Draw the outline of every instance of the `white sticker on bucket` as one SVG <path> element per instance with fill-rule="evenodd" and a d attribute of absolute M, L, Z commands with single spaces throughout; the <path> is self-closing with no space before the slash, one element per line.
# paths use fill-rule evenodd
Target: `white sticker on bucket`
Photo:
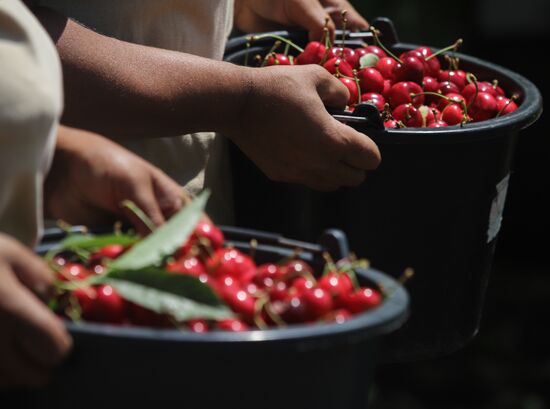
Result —
<path fill-rule="evenodd" d="M 487 243 L 490 243 L 498 234 L 501 227 L 502 221 L 502 216 L 506 199 L 508 187 L 510 176 L 508 173 L 496 186 L 497 193 L 492 203 L 489 218 L 489 223 L 487 233 Z"/>

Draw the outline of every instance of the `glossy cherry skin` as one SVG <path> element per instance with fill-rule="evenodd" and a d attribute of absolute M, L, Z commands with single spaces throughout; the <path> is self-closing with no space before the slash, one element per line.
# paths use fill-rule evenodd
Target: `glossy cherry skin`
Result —
<path fill-rule="evenodd" d="M 283 281 L 278 281 L 274 283 L 274 284 L 269 290 L 269 297 L 271 301 L 282 301 L 287 300 L 290 296 L 289 288 L 287 283 Z"/>
<path fill-rule="evenodd" d="M 399 128 L 397 121 L 394 119 L 390 119 L 384 122 L 384 127 L 387 128 L 391 129 L 395 129 Z"/>
<path fill-rule="evenodd" d="M 341 77 L 337 79 L 339 79 L 341 83 L 343 83 L 349 91 L 348 106 L 352 106 L 358 103 L 359 101 L 359 91 L 357 87 L 357 85 L 354 79 L 345 77 Z"/>
<path fill-rule="evenodd" d="M 430 92 L 439 93 L 440 88 L 440 84 L 438 80 L 436 78 L 428 76 L 425 76 L 422 81 L 422 87 L 425 92 Z M 433 95 L 426 95 L 425 97 L 427 102 L 429 103 L 434 102 L 439 98 Z"/>
<path fill-rule="evenodd" d="M 259 288 L 272 287 L 276 280 L 280 279 L 284 276 L 284 272 L 282 268 L 276 264 L 272 263 L 266 263 L 268 264 L 263 264 L 257 267 L 256 275 L 254 276 L 253 281 Z"/>
<path fill-rule="evenodd" d="M 379 292 L 374 289 L 370 288 L 362 288 L 354 292 L 349 294 L 345 297 L 346 309 L 348 310 L 353 314 L 360 313 L 379 306 L 382 302 L 382 297 Z"/>
<path fill-rule="evenodd" d="M 441 115 L 441 120 L 448 124 L 450 126 L 459 124 L 463 122 L 464 118 L 464 112 L 460 105 L 456 104 L 449 104 L 442 110 Z"/>
<path fill-rule="evenodd" d="M 349 63 L 345 60 L 341 58 L 332 58 L 325 62 L 324 67 L 329 72 L 334 75 L 338 72 L 342 75 L 348 77 L 353 77 L 353 69 Z"/>
<path fill-rule="evenodd" d="M 423 123 L 422 113 L 416 107 L 409 103 L 397 106 L 392 112 L 393 117 L 397 120 L 402 122 L 405 126 L 410 127 L 422 127 Z"/>
<path fill-rule="evenodd" d="M 319 64 L 323 59 L 326 53 L 326 49 L 324 45 L 317 41 L 313 41 L 308 43 L 305 48 L 303 52 L 297 56 L 295 60 L 296 64 L 302 64 L 300 65 L 311 64 Z"/>
<path fill-rule="evenodd" d="M 345 48 L 339 47 L 333 47 L 329 52 L 329 58 L 343 58 L 353 68 L 358 67 L 359 63 L 359 57 L 353 49 L 346 47 Z"/>
<path fill-rule="evenodd" d="M 476 122 L 486 120 L 495 117 L 498 111 L 497 106 L 497 102 L 495 98 L 490 93 L 480 92 L 472 99 L 470 104 L 468 108 L 468 113 L 472 118 Z"/>
<path fill-rule="evenodd" d="M 418 48 L 417 47 L 416 51 L 420 52 L 424 58 L 423 59 L 424 64 L 425 68 L 425 74 L 437 78 L 441 70 L 441 66 L 439 61 L 437 57 L 432 58 L 426 61 L 426 58 L 434 54 L 429 47 L 422 46 Z"/>
<path fill-rule="evenodd" d="M 304 290 L 301 295 L 303 301 L 306 305 L 307 313 L 307 320 L 316 320 L 323 316 L 327 314 L 332 310 L 333 306 L 333 302 L 332 297 L 329 292 L 322 288 L 318 287 L 315 287 L 310 289 Z"/>
<path fill-rule="evenodd" d="M 385 98 L 380 94 L 372 92 L 370 92 L 362 94 L 361 99 L 362 102 L 369 102 L 375 105 L 380 112 L 384 109 L 385 102 Z"/>
<path fill-rule="evenodd" d="M 384 79 L 382 75 L 379 71 L 374 68 L 365 68 L 358 71 L 357 76 L 360 82 L 361 92 L 364 93 L 370 92 L 377 93 L 382 93 L 384 89 Z"/>
<path fill-rule="evenodd" d="M 191 275 L 191 276 L 198 277 L 202 274 L 206 274 L 206 270 L 203 264 L 197 257 L 192 256 L 183 258 L 171 263 L 167 263 L 166 270 L 169 272 Z"/>
<path fill-rule="evenodd" d="M 447 127 L 448 125 L 447 123 L 441 120 L 437 120 L 431 123 L 426 127 L 430 128 L 436 128 Z"/>
<path fill-rule="evenodd" d="M 102 263 L 103 259 L 116 259 L 126 251 L 126 247 L 120 244 L 112 244 L 104 246 L 95 252 L 90 256 L 90 263 L 93 264 L 98 263 Z"/>
<path fill-rule="evenodd" d="M 465 97 L 466 101 L 470 102 L 473 97 L 475 96 L 476 92 L 476 84 L 470 83 L 465 86 L 462 91 L 461 94 Z M 492 84 L 485 82 L 478 82 L 477 87 L 477 92 L 485 92 L 497 97 L 497 93 Z"/>
<path fill-rule="evenodd" d="M 308 312 L 307 305 L 304 301 L 301 294 L 297 294 L 292 296 L 284 303 L 284 307 L 280 313 L 282 319 L 287 323 L 297 323 L 306 322 L 309 316 Z"/>
<path fill-rule="evenodd" d="M 350 292 L 353 288 L 353 284 L 348 274 L 346 273 L 339 273 L 329 272 L 322 277 L 318 282 L 318 286 L 328 291 L 333 297 L 337 297 L 344 293 Z"/>
<path fill-rule="evenodd" d="M 291 290 L 290 288 L 291 293 L 294 289 L 294 292 L 299 294 L 300 293 L 304 291 L 312 289 L 315 285 L 315 282 L 311 281 L 312 280 L 308 278 L 303 276 L 301 276 L 294 279 L 291 284 Z"/>
<path fill-rule="evenodd" d="M 467 82 L 466 77 L 466 73 L 461 70 L 445 70 L 440 72 L 438 78 L 440 82 L 448 81 L 453 83 L 457 86 L 460 92 L 464 88 Z"/>
<path fill-rule="evenodd" d="M 306 262 L 302 260 L 296 259 L 288 262 L 283 266 L 284 272 L 286 277 L 294 277 L 298 275 L 302 275 L 305 273 L 313 274 L 313 268 Z"/>
<path fill-rule="evenodd" d="M 326 321 L 341 324 L 348 320 L 352 317 L 352 314 L 347 310 L 343 308 L 342 308 L 335 310 L 328 313 L 324 318 Z"/>
<path fill-rule="evenodd" d="M 444 95 L 451 93 L 459 94 L 461 92 L 460 91 L 457 85 L 449 81 L 442 81 L 444 82 L 440 82 L 440 92 Z"/>
<path fill-rule="evenodd" d="M 278 53 L 280 54 L 277 54 L 268 56 L 266 63 L 267 66 L 280 65 L 292 65 L 290 58 L 287 55 Z"/>
<path fill-rule="evenodd" d="M 57 278 L 62 281 L 82 280 L 87 278 L 92 274 L 86 267 L 80 264 L 74 263 L 66 262 L 60 269 L 57 273 Z"/>
<path fill-rule="evenodd" d="M 244 321 L 250 324 L 253 324 L 255 311 L 255 305 L 256 301 L 247 291 L 234 287 L 223 287 L 220 290 L 220 296 L 232 310 L 240 315 Z"/>
<path fill-rule="evenodd" d="M 225 248 L 216 250 L 213 256 L 206 261 L 206 269 L 211 276 L 216 277 L 220 277 L 229 276 L 234 278 L 243 282 L 247 282 L 255 276 L 256 272 L 256 265 L 252 259 L 238 250 L 233 248 Z"/>
<path fill-rule="evenodd" d="M 130 322 L 135 325 L 144 326 L 164 328 L 170 328 L 174 327 L 174 323 L 171 320 L 169 316 L 157 314 L 156 312 L 149 310 L 136 304 L 130 302 L 126 302 L 126 315 Z"/>
<path fill-rule="evenodd" d="M 460 94 L 456 93 L 450 93 L 445 95 L 448 98 L 452 99 L 452 101 L 450 101 L 444 98 L 440 98 L 437 108 L 441 111 L 448 105 L 454 103 L 458 103 L 459 105 L 462 101 L 466 101 L 464 97 Z"/>
<path fill-rule="evenodd" d="M 223 247 L 224 242 L 224 238 L 223 233 L 219 228 L 211 223 L 204 221 L 199 221 L 193 233 L 189 239 L 184 245 L 180 251 L 180 255 L 186 255 L 197 241 L 201 239 L 207 239 L 212 249 L 216 250 Z"/>
<path fill-rule="evenodd" d="M 368 45 L 368 46 L 361 48 L 364 50 L 364 54 L 368 54 L 370 53 L 375 54 L 378 58 L 383 59 L 381 58 L 386 58 L 387 56 L 386 52 L 381 48 L 377 46 L 373 45 Z"/>
<path fill-rule="evenodd" d="M 417 107 L 423 104 L 425 99 L 423 95 L 420 95 L 413 98 L 412 99 L 411 94 L 418 94 L 422 93 L 422 88 L 417 84 L 413 82 L 407 81 L 409 82 L 398 82 L 393 85 L 388 93 L 388 101 L 391 107 L 394 108 L 398 106 L 403 104 L 412 103 Z"/>
<path fill-rule="evenodd" d="M 193 319 L 195 320 L 190 320 L 186 323 L 188 327 L 192 332 L 199 333 L 204 333 L 209 332 L 209 328 L 208 323 L 206 320 L 200 319 Z"/>
<path fill-rule="evenodd" d="M 216 322 L 217 327 L 222 330 L 232 332 L 241 332 L 246 331 L 250 328 L 249 327 L 246 323 L 240 320 L 228 318 L 229 319 L 224 319 Z"/>
<path fill-rule="evenodd" d="M 518 109 L 518 108 L 517 104 L 512 100 L 507 98 L 500 97 L 502 98 L 497 98 L 497 110 L 500 114 L 500 116 L 509 114 L 513 112 Z"/>
<path fill-rule="evenodd" d="M 98 322 L 115 323 L 122 323 L 124 319 L 126 306 L 124 301 L 112 286 L 106 285 L 101 285 L 96 287 L 77 288 L 73 293 L 80 305 L 82 312 L 82 316 L 85 320 Z"/>
<path fill-rule="evenodd" d="M 424 76 L 425 72 L 423 63 L 420 59 L 412 55 L 408 55 L 403 58 L 402 63 L 397 65 L 394 72 L 395 76 L 395 81 L 410 81 L 414 82 L 418 84 L 422 84 L 422 80 Z"/>
<path fill-rule="evenodd" d="M 396 60 L 392 58 L 388 57 L 384 57 L 379 60 L 375 67 L 382 75 L 386 79 L 393 81 L 395 80 L 395 70 L 398 64 Z"/>

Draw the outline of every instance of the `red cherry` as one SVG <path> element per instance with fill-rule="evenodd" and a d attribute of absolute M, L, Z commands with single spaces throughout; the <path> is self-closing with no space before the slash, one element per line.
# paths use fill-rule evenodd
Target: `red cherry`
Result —
<path fill-rule="evenodd" d="M 338 47 L 333 47 L 329 52 L 329 58 L 342 58 L 347 61 L 349 65 L 353 68 L 357 67 L 359 64 L 359 57 L 353 49 L 345 47 L 346 48 Z"/>
<path fill-rule="evenodd" d="M 420 95 L 413 98 L 412 99 L 411 94 L 417 94 L 422 93 L 422 88 L 417 84 L 413 82 L 398 82 L 392 86 L 388 94 L 389 105 L 393 108 L 403 104 L 412 103 L 417 107 L 423 104 L 425 99 L 423 95 Z"/>
<path fill-rule="evenodd" d="M 302 294 L 298 294 L 291 297 L 288 301 L 284 303 L 284 307 L 280 313 L 281 317 L 285 322 L 290 323 L 294 323 L 305 322 L 309 319 L 307 304 L 304 302 Z"/>
<path fill-rule="evenodd" d="M 95 252 L 90 256 L 90 263 L 93 264 L 98 263 L 102 263 L 103 259 L 115 259 L 117 258 L 126 251 L 126 247 L 122 245 L 118 244 L 112 244 L 104 246 Z"/>
<path fill-rule="evenodd" d="M 291 61 L 287 55 L 278 53 L 280 54 L 276 54 L 268 56 L 266 63 L 267 66 L 280 65 L 292 65 Z"/>
<path fill-rule="evenodd" d="M 397 121 L 394 119 L 390 119 L 384 122 L 384 127 L 387 128 L 394 129 L 399 128 Z"/>
<path fill-rule="evenodd" d="M 226 286 L 221 288 L 220 293 L 222 298 L 234 312 L 238 313 L 246 322 L 253 324 L 253 322 L 255 311 L 255 306 L 256 300 L 248 293 L 245 290 L 239 289 L 233 286 L 228 287 Z"/>
<path fill-rule="evenodd" d="M 452 93 L 458 94 L 461 92 L 460 91 L 457 85 L 449 81 L 444 81 L 440 83 L 440 90 L 443 95 L 446 95 Z"/>
<path fill-rule="evenodd" d="M 125 302 L 115 290 L 114 288 L 108 285 L 102 285 L 95 287 L 77 288 L 73 293 L 80 305 L 82 310 L 82 316 L 85 320 L 112 323 L 122 323 L 125 315 Z"/>
<path fill-rule="evenodd" d="M 377 70 L 373 68 L 366 68 L 359 70 L 357 76 L 360 82 L 361 92 L 364 93 L 370 92 L 377 93 L 382 93 L 384 89 L 384 79 L 381 73 Z"/>
<path fill-rule="evenodd" d="M 383 49 L 377 46 L 373 45 L 369 45 L 367 46 L 362 48 L 363 52 L 362 50 L 363 55 L 370 53 L 375 54 L 378 58 L 382 59 L 387 57 L 387 55 Z"/>
<path fill-rule="evenodd" d="M 224 241 L 224 237 L 222 231 L 217 227 L 211 223 L 204 221 L 199 221 L 193 233 L 185 244 L 180 251 L 180 255 L 186 255 L 199 238 L 200 239 L 207 239 L 211 247 L 215 250 L 223 247 Z"/>
<path fill-rule="evenodd" d="M 329 292 L 320 287 L 317 287 L 305 290 L 304 290 L 302 294 L 302 300 L 306 305 L 308 320 L 315 320 L 323 316 L 331 311 L 333 307 L 333 303 L 332 298 Z"/>
<path fill-rule="evenodd" d="M 126 313 L 130 322 L 133 324 L 143 326 L 169 328 L 174 326 L 169 316 L 157 314 L 156 312 L 149 310 L 136 304 L 130 302 L 126 302 Z"/>
<path fill-rule="evenodd" d="M 348 274 L 344 273 L 339 273 L 329 272 L 320 279 L 318 283 L 319 287 L 320 287 L 328 291 L 333 297 L 337 297 L 345 293 L 350 292 L 353 288 L 353 284 Z"/>
<path fill-rule="evenodd" d="M 248 256 L 233 248 L 225 248 L 216 250 L 213 256 L 206 261 L 206 268 L 210 275 L 217 277 L 229 276 L 241 281 L 242 282 L 249 282 L 256 274 L 256 266 L 253 260 Z"/>
<path fill-rule="evenodd" d="M 464 112 L 461 106 L 457 104 L 449 104 L 442 110 L 441 115 L 441 120 L 451 126 L 459 124 L 463 122 L 464 118 Z"/>
<path fill-rule="evenodd" d="M 339 309 L 338 309 L 328 313 L 324 318 L 326 321 L 330 322 L 334 322 L 338 324 L 344 323 L 345 321 L 349 320 L 352 316 L 352 315 L 348 310 L 341 308 Z"/>
<path fill-rule="evenodd" d="M 354 292 L 349 294 L 345 297 L 346 307 L 352 314 L 356 314 L 374 308 L 378 306 L 382 303 L 382 298 L 380 294 L 375 290 L 371 288 L 362 288 Z"/>
<path fill-rule="evenodd" d="M 388 57 L 384 57 L 379 60 L 375 67 L 382 75 L 386 79 L 393 81 L 395 80 L 395 70 L 398 64 L 396 60 L 392 58 Z"/>
<path fill-rule="evenodd" d="M 440 89 L 440 83 L 434 78 L 429 76 L 425 76 L 423 79 L 422 83 L 422 87 L 425 92 L 431 92 L 438 93 Z M 433 95 L 426 95 L 426 102 L 430 103 L 434 102 L 439 98 Z"/>
<path fill-rule="evenodd" d="M 192 332 L 199 333 L 204 333 L 209 332 L 209 329 L 207 321 L 200 319 L 196 319 L 192 320 L 188 320 L 187 325 Z"/>
<path fill-rule="evenodd" d="M 219 329 L 232 332 L 240 332 L 245 331 L 249 329 L 248 325 L 244 322 L 240 320 L 236 319 L 224 319 L 216 322 L 217 325 Z"/>
<path fill-rule="evenodd" d="M 438 108 L 441 112 L 447 105 L 454 103 L 458 103 L 459 104 L 463 101 L 465 101 L 465 99 L 461 94 L 455 93 L 450 93 L 445 95 L 446 97 L 451 99 L 453 101 L 450 101 L 444 98 L 440 98 L 440 100 L 438 104 Z"/>
<path fill-rule="evenodd" d="M 497 99 L 497 111 L 500 112 L 500 115 L 506 115 L 511 113 L 515 111 L 518 107 L 516 103 L 512 100 L 507 98 L 502 97 L 499 99 Z"/>
<path fill-rule="evenodd" d="M 257 271 L 255 277 L 254 275 L 253 282 L 260 288 L 271 287 L 274 285 L 275 281 L 283 277 L 284 273 L 282 269 L 278 265 L 271 263 L 267 263 L 269 264 L 264 264 L 257 267 Z"/>
<path fill-rule="evenodd" d="M 289 289 L 287 284 L 283 281 L 278 281 L 274 283 L 274 284 L 269 290 L 269 297 L 271 301 L 283 301 L 289 298 Z"/>
<path fill-rule="evenodd" d="M 353 77 L 353 69 L 349 63 L 345 60 L 341 58 L 332 58 L 327 61 L 323 66 L 328 71 L 332 74 L 337 74 L 337 67 L 339 73 L 344 76 L 349 77 Z"/>
<path fill-rule="evenodd" d="M 57 272 L 57 276 L 59 280 L 64 281 L 81 280 L 85 279 L 92 274 L 87 268 L 80 264 L 74 263 L 66 262 L 64 266 Z"/>
<path fill-rule="evenodd" d="M 427 127 L 430 128 L 436 128 L 447 127 L 448 125 L 447 123 L 441 120 L 437 120 L 435 121 L 430 123 Z"/>
<path fill-rule="evenodd" d="M 469 105 L 468 110 L 469 114 L 475 122 L 486 120 L 495 117 L 498 111 L 497 108 L 497 101 L 490 93 L 480 92 L 472 99 Z"/>
<path fill-rule="evenodd" d="M 395 119 L 402 122 L 405 126 L 410 127 L 422 127 L 423 121 L 422 115 L 420 111 L 416 107 L 409 103 L 407 104 L 403 104 L 398 106 L 393 110 L 392 114 Z"/>
<path fill-rule="evenodd" d="M 319 64 L 325 56 L 326 49 L 324 45 L 319 42 L 314 41 L 308 43 L 305 48 L 303 52 L 297 56 L 295 60 L 296 64 L 302 64 L 300 65 L 311 64 Z"/>
<path fill-rule="evenodd" d="M 302 260 L 296 259 L 288 262 L 283 266 L 284 272 L 286 276 L 291 276 L 302 275 L 306 273 L 313 274 L 313 268 L 306 262 Z"/>
<path fill-rule="evenodd" d="M 387 100 L 389 96 L 389 92 L 391 88 L 392 84 L 390 80 L 384 80 L 384 88 L 382 94 L 384 98 L 385 99 Z"/>
<path fill-rule="evenodd" d="M 198 278 L 201 274 L 205 274 L 206 270 L 204 266 L 200 260 L 196 257 L 192 256 L 192 257 L 183 258 L 171 263 L 167 264 L 166 269 L 168 272 L 172 272 L 190 275 Z"/>
<path fill-rule="evenodd" d="M 369 102 L 375 105 L 379 111 L 383 111 L 385 105 L 385 101 L 384 97 L 380 94 L 372 92 L 368 92 L 370 93 L 366 93 L 361 96 L 361 101 L 364 102 Z"/>
<path fill-rule="evenodd" d="M 440 72 L 438 78 L 440 82 L 448 81 L 454 83 L 458 88 L 460 92 L 465 86 L 467 81 L 465 72 L 461 70 L 445 70 Z"/>
<path fill-rule="evenodd" d="M 354 79 L 345 77 L 340 77 L 339 80 L 345 85 L 349 92 L 349 96 L 348 103 L 349 106 L 352 106 L 358 103 L 359 93 L 358 95 L 359 89 L 358 91 L 357 85 Z"/>
<path fill-rule="evenodd" d="M 425 70 L 426 75 L 431 76 L 437 78 L 441 69 L 440 63 L 437 57 L 432 58 L 426 61 L 426 58 L 433 54 L 432 50 L 429 47 L 423 46 L 415 49 L 422 54 Z"/>
<path fill-rule="evenodd" d="M 315 283 L 308 278 L 304 277 L 305 276 L 301 276 L 294 279 L 291 284 L 291 288 L 295 289 L 297 293 L 300 293 L 304 291 L 312 289 L 315 285 Z"/>
<path fill-rule="evenodd" d="M 414 82 L 418 84 L 422 84 L 422 80 L 424 76 L 424 66 L 421 60 L 413 55 L 408 55 L 403 58 L 402 63 L 397 65 L 395 69 L 395 81 L 410 81 Z"/>
<path fill-rule="evenodd" d="M 476 90 L 476 84 L 470 83 L 464 87 L 461 93 L 465 98 L 468 104 L 477 92 L 481 92 L 485 92 L 497 97 L 497 93 L 492 84 L 485 82 L 477 82 L 477 91 Z"/>

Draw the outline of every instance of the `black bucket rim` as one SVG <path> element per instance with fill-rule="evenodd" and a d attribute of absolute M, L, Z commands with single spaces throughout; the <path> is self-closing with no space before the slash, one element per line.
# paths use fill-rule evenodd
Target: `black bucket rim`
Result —
<path fill-rule="evenodd" d="M 175 329 L 161 329 L 149 327 L 125 326 L 100 323 L 77 323 L 67 320 L 63 321 L 70 334 L 76 337 L 82 336 L 134 342 L 138 341 L 208 345 L 258 345 L 263 344 L 276 345 L 290 343 L 310 343 L 332 341 L 352 343 L 356 339 L 367 339 L 386 334 L 395 330 L 402 326 L 409 316 L 409 296 L 403 285 L 390 276 L 372 268 L 366 269 L 357 269 L 357 274 L 367 280 L 374 282 L 391 293 L 380 306 L 357 315 L 342 323 L 302 324 L 293 325 L 283 328 L 237 332 L 217 331 L 202 333 L 185 332 Z M 230 227 L 226 228 L 221 228 L 240 235 L 258 233 L 254 230 Z M 51 229 L 51 235 L 59 236 L 58 229 Z M 270 233 L 258 232 L 269 237 Z M 48 232 L 43 239 L 48 240 Z"/>
<path fill-rule="evenodd" d="M 506 68 L 479 58 L 460 53 L 454 53 L 460 58 L 461 62 L 485 67 L 494 72 L 497 79 L 505 77 L 512 82 L 517 84 L 522 93 L 522 101 L 517 110 L 510 114 L 480 122 L 469 123 L 462 127 L 458 125 L 441 128 L 412 128 L 375 130 L 354 125 L 356 129 L 366 134 L 376 142 L 387 144 L 449 144 L 476 141 L 481 141 L 506 136 L 526 128 L 535 122 L 541 116 L 543 109 L 542 96 L 536 85 L 525 77 Z M 245 47 L 248 37 L 263 34 L 273 34 L 298 40 L 307 38 L 307 33 L 303 31 L 292 31 L 281 30 L 264 33 L 253 33 L 234 38 L 228 42 L 227 52 L 224 56 L 224 60 L 237 57 L 245 53 Z M 398 42 L 388 45 L 398 49 L 414 49 L 420 45 Z M 391 21 L 385 18 L 377 18 L 389 24 L 393 27 Z M 435 51 L 439 48 L 429 47 Z"/>

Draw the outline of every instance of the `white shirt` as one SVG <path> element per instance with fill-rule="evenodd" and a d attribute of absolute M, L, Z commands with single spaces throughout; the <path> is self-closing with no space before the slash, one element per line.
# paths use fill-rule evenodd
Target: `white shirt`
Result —
<path fill-rule="evenodd" d="M 42 229 L 42 188 L 44 177 L 50 165 L 54 148 L 58 122 L 62 111 L 62 83 L 60 63 L 55 48 L 48 35 L 27 8 L 18 0 L 0 0 L 0 231 L 13 236 L 26 244 L 31 245 L 35 242 Z"/>

